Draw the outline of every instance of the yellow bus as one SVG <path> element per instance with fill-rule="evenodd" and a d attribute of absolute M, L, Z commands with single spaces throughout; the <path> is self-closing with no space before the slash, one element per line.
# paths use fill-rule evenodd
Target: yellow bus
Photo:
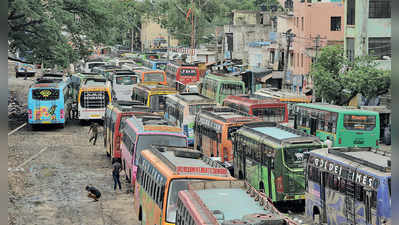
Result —
<path fill-rule="evenodd" d="M 176 219 L 178 192 L 182 190 L 187 190 L 189 183 L 193 181 L 220 180 L 235 180 L 226 169 L 216 162 L 205 156 L 201 152 L 186 148 L 167 146 L 152 146 L 152 148 L 141 151 L 138 162 L 138 168 L 134 194 L 134 206 L 139 220 L 142 224 L 155 225 L 153 224 L 166 225 L 171 225 L 176 223 Z"/>
<path fill-rule="evenodd" d="M 153 112 L 157 112 L 163 115 L 164 113 L 166 102 L 166 98 L 165 100 L 166 95 L 174 94 L 178 93 L 176 89 L 167 86 L 161 85 L 147 85 L 139 83 L 134 88 L 133 86 L 132 99 L 133 100 L 137 100 L 141 102 L 145 105 L 149 107 L 150 107 Z"/>

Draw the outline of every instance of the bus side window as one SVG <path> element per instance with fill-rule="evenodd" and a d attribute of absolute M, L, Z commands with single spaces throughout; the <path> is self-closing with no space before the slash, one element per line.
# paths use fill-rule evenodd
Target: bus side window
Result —
<path fill-rule="evenodd" d="M 365 194 L 364 191 L 365 193 L 363 186 L 362 186 L 358 184 L 356 184 L 355 187 L 355 199 L 358 201 L 362 202 L 364 199 Z"/>

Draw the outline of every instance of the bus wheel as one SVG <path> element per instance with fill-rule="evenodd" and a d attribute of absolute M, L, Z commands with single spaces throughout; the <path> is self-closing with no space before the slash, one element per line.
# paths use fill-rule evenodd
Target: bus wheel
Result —
<path fill-rule="evenodd" d="M 63 129 L 65 128 L 65 123 L 61 123 L 63 124 L 60 124 L 60 128 Z"/>
<path fill-rule="evenodd" d="M 110 154 L 107 149 L 106 152 L 107 157 L 110 157 Z"/>
<path fill-rule="evenodd" d="M 313 209 L 313 224 L 321 224 L 320 221 L 320 212 L 318 208 L 318 207 L 315 206 Z"/>
<path fill-rule="evenodd" d="M 139 210 L 138 219 L 141 223 L 142 224 L 143 224 L 142 221 L 143 220 L 142 217 L 143 219 L 142 212 L 142 207 L 140 206 Z"/>

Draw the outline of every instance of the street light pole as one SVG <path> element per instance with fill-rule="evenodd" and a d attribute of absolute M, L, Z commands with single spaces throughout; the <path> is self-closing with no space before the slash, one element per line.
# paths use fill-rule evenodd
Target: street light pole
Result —
<path fill-rule="evenodd" d="M 289 49 L 293 40 L 293 39 L 296 35 L 292 33 L 292 29 L 290 29 L 286 31 L 286 32 L 282 34 L 285 35 L 287 40 L 287 47 L 285 57 L 284 71 L 284 75 L 282 79 L 282 89 L 284 89 L 284 87 L 286 84 L 286 79 L 288 72 L 288 65 L 289 53 Z"/>

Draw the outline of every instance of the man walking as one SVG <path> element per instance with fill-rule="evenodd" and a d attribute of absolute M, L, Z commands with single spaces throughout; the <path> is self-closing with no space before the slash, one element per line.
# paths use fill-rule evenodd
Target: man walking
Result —
<path fill-rule="evenodd" d="M 113 169 L 112 174 L 114 182 L 114 189 L 115 191 L 118 183 L 119 189 L 120 190 L 121 190 L 120 175 L 121 168 L 121 164 L 118 162 L 114 162 L 113 165 Z"/>
<path fill-rule="evenodd" d="M 97 123 L 93 123 L 90 127 L 89 132 L 88 130 L 89 135 L 91 131 L 90 140 L 89 138 L 89 142 L 90 144 L 93 139 L 93 145 L 97 144 L 96 143 L 96 142 L 98 135 L 98 125 Z"/>
<path fill-rule="evenodd" d="M 98 200 L 101 196 L 101 195 L 100 191 L 96 188 L 92 186 L 86 186 L 86 191 L 88 191 L 88 197 L 93 199 L 95 203 L 97 200 L 98 202 Z"/>
<path fill-rule="evenodd" d="M 325 143 L 326 144 L 328 149 L 332 148 L 332 143 L 333 145 L 332 141 L 331 141 L 329 136 L 327 136 Z"/>

